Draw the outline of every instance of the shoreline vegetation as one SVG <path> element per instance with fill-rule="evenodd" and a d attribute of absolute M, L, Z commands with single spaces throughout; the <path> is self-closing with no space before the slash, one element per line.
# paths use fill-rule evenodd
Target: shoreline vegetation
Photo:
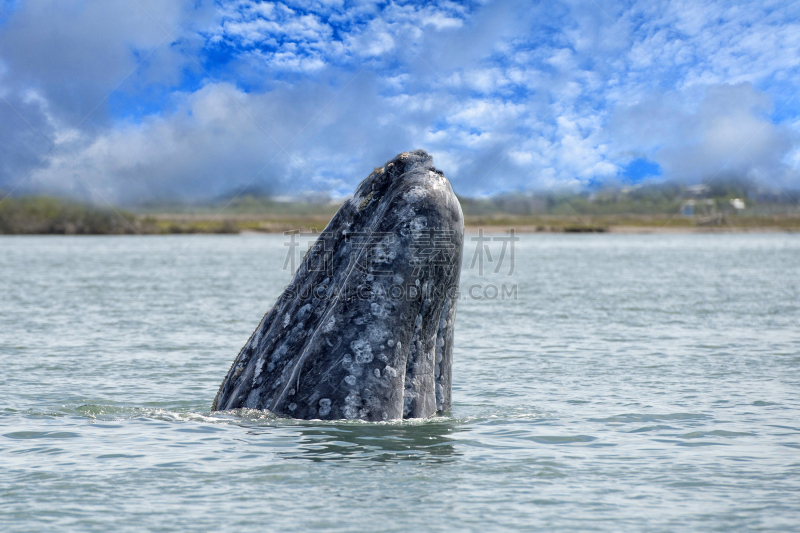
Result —
<path fill-rule="evenodd" d="M 504 195 L 485 199 L 460 198 L 468 231 L 506 232 L 512 227 L 519 233 L 661 233 L 800 232 L 800 194 L 779 193 L 767 194 L 750 192 L 733 186 L 717 190 L 698 186 L 688 188 L 662 184 L 657 186 L 611 190 L 588 194 L 566 193 Z M 38 196 L 6 197 L 0 204 L 0 235 L 68 234 L 81 235 L 109 235 L 281 233 L 294 230 L 322 231 L 341 204 L 324 199 L 280 201 L 272 198 L 248 196 L 206 204 L 174 204 L 144 205 L 126 209 L 115 207 L 92 205 L 65 199 Z"/>

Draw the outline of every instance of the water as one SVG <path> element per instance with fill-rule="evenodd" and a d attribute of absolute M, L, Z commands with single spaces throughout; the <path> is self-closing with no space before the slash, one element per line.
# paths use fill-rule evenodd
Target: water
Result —
<path fill-rule="evenodd" d="M 800 520 L 800 235 L 529 235 L 516 244 L 514 275 L 506 276 L 509 257 L 499 273 L 469 269 L 476 244 L 467 240 L 462 287 L 517 285 L 517 299 L 463 299 L 458 306 L 452 412 L 437 419 L 380 424 L 303 422 L 277 419 L 261 412 L 210 414 L 210 404 L 235 355 L 286 282 L 284 236 L 1 237 L 0 246 L 0 530 L 7 531 L 500 531 L 687 531 L 798 530 Z"/>

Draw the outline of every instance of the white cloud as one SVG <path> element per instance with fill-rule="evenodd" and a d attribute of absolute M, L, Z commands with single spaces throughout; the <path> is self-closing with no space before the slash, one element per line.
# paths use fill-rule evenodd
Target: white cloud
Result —
<path fill-rule="evenodd" d="M 668 178 L 689 182 L 708 181 L 720 177 L 740 176 L 770 182 L 784 183 L 799 176 L 783 162 L 798 137 L 788 128 L 774 124 L 767 118 L 772 104 L 767 95 L 745 83 L 736 85 L 716 85 L 708 87 L 698 105 L 687 105 L 679 94 L 656 95 L 633 106 L 619 109 L 612 122 L 611 135 L 619 148 L 642 152 L 661 165 Z"/>
<path fill-rule="evenodd" d="M 796 183 L 799 163 L 797 116 L 789 101 L 800 80 L 800 6 L 788 2 L 731 4 L 723 2 L 601 3 L 564 2 L 548 6 L 502 0 L 468 6 L 447 2 L 428 5 L 406 4 L 236 0 L 194 9 L 194 1 L 148 1 L 142 4 L 158 25 L 132 3 L 80 3 L 76 0 L 44 0 L 22 3 L 0 30 L 0 92 L 21 114 L 0 110 L 5 130 L 0 135 L 0 188 L 15 184 L 45 158 L 29 182 L 43 189 L 81 190 L 74 170 L 101 193 L 119 200 L 168 195 L 213 196 L 246 184 L 276 154 L 280 155 L 256 181 L 271 188 L 351 187 L 372 167 L 404 149 L 427 148 L 463 195 L 529 187 L 578 185 L 616 175 L 633 157 L 646 156 L 660 164 L 669 178 L 703 180 L 722 167 L 726 173 Z M 149 111 L 114 114 L 103 98 L 131 71 L 133 75 L 114 93 L 132 108 L 152 106 Z M 158 50 L 165 35 L 160 26 L 170 29 L 183 22 Z M 46 154 L 54 145 L 70 164 Z M 79 122 L 99 102 L 100 106 L 88 122 Z M 784 115 L 773 114 L 772 99 L 778 109 L 789 103 Z M 213 76 L 198 68 L 194 59 L 210 67 Z M 284 155 L 268 136 L 289 149 Z M 152 52 L 138 71 L 136 63 Z M 43 135 L 33 134 L 26 120 Z"/>

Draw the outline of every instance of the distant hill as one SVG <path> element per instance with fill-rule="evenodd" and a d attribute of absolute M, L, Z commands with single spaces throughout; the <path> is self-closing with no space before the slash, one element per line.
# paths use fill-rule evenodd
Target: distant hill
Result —
<path fill-rule="evenodd" d="M 131 234 L 145 231 L 142 222 L 133 214 L 115 209 L 104 209 L 67 200 L 48 197 L 22 197 L 18 198 L 6 198 L 0 202 L 0 234 Z"/>
<path fill-rule="evenodd" d="M 795 231 L 800 230 L 800 191 L 765 191 L 742 181 L 728 181 L 709 186 L 660 183 L 582 191 L 504 194 L 488 198 L 460 198 L 467 227 L 516 228 L 520 231 L 555 232 L 650 231 L 659 229 L 692 230 L 777 229 Z M 218 199 L 204 203 L 161 202 L 130 207 L 126 210 L 89 205 L 70 200 L 47 197 L 8 197 L 0 202 L 0 234 L 129 234 L 281 232 L 298 229 L 323 229 L 342 203 L 321 194 L 298 198 L 283 198 L 249 194 Z"/>
<path fill-rule="evenodd" d="M 344 202 L 330 200 L 330 198 L 311 197 L 307 199 L 293 199 L 255 195 L 243 195 L 230 198 L 220 198 L 211 202 L 198 203 L 164 202 L 160 203 L 152 202 L 128 208 L 132 211 L 139 214 L 181 214 L 246 215 L 263 214 L 301 216 L 317 215 L 330 213 L 331 217 Z"/>
<path fill-rule="evenodd" d="M 537 193 L 502 194 L 488 198 L 459 198 L 466 216 L 512 215 L 523 216 L 550 215 L 559 216 L 650 215 L 676 215 L 687 202 L 703 200 L 704 204 L 713 205 L 716 212 L 746 216 L 755 216 L 779 214 L 790 215 L 800 213 L 800 191 L 765 190 L 743 181 L 732 180 L 708 185 L 685 185 L 673 183 L 657 183 L 623 187 L 607 187 L 592 191 L 552 191 Z M 730 201 L 740 199 L 745 209 L 736 209 Z"/>

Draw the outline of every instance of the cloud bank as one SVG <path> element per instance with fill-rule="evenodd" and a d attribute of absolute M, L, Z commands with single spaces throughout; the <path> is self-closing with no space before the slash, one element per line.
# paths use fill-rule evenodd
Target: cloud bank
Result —
<path fill-rule="evenodd" d="M 173 199 L 204 199 L 255 189 L 281 194 L 322 191 L 345 195 L 375 166 L 406 149 L 427 148 L 461 195 L 593 185 L 609 180 L 634 182 L 648 176 L 632 169 L 657 168 L 662 179 L 698 182 L 733 176 L 756 180 L 768 187 L 797 187 L 800 182 L 800 8 L 796 3 L 626 2 L 531 4 L 527 2 L 416 3 L 133 0 L 122 2 L 84 2 L 76 0 L 19 0 L 0 7 L 0 189 L 9 192 L 47 192 L 120 203 Z"/>

